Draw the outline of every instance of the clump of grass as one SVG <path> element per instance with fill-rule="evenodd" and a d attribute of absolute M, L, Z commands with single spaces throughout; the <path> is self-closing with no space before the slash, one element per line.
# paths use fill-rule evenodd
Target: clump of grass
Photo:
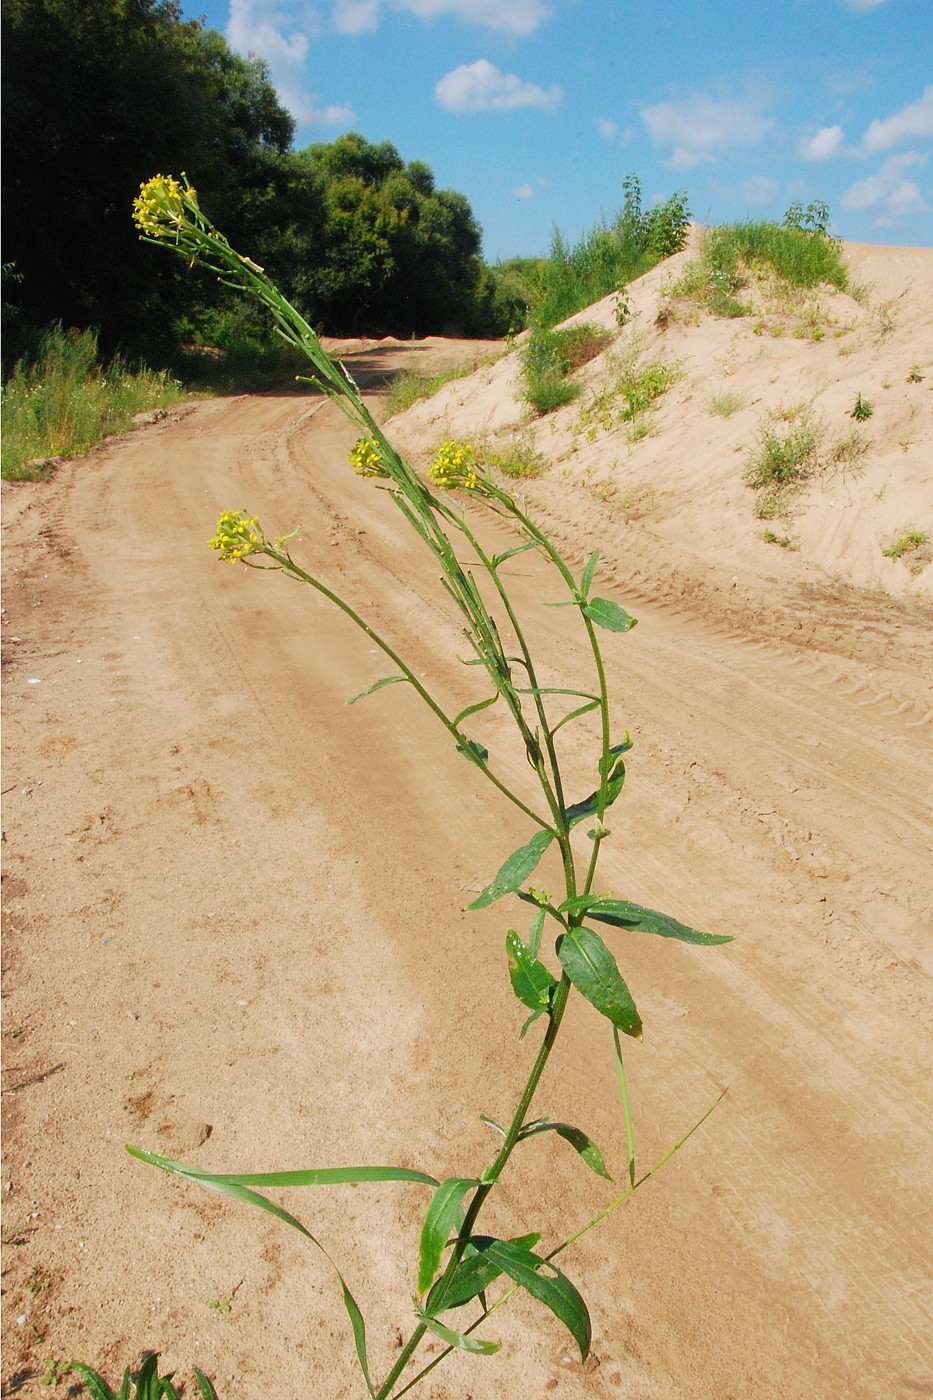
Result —
<path fill-rule="evenodd" d="M 431 397 L 448 383 L 473 373 L 472 367 L 458 367 L 433 375 L 424 375 L 412 370 L 404 371 L 393 378 L 388 387 L 386 395 L 386 411 L 389 417 L 405 411 L 419 401 Z"/>
<path fill-rule="evenodd" d="M 860 434 L 856 427 L 833 441 L 826 454 L 826 465 L 831 472 L 840 474 L 844 478 L 848 475 L 860 475 L 862 471 L 861 461 L 868 449 L 869 444 Z"/>
<path fill-rule="evenodd" d="M 779 409 L 768 414 L 759 431 L 756 445 L 750 450 L 743 480 L 759 494 L 754 508 L 756 517 L 765 520 L 772 519 L 785 513 L 804 486 L 821 468 L 822 429 L 808 407 L 795 406 Z"/>
<path fill-rule="evenodd" d="M 42 469 L 30 468 L 30 460 L 76 455 L 111 434 L 126 430 L 137 413 L 175 404 L 187 396 L 183 386 L 165 371 L 154 371 L 143 366 L 132 367 L 118 356 L 105 366 L 99 364 L 97 337 L 93 331 L 65 331 L 56 324 L 41 337 L 34 360 L 19 360 L 3 387 L 2 476 L 8 480 L 28 480 L 44 474 Z"/>
<path fill-rule="evenodd" d="M 751 221 L 707 230 L 703 235 L 699 256 L 691 261 L 673 289 L 673 295 L 697 302 L 717 316 L 738 317 L 752 314 L 753 304 L 746 294 L 753 286 L 776 285 L 777 289 L 797 293 L 826 284 L 844 292 L 848 285 L 848 275 L 839 247 L 834 241 L 797 227 L 785 227 L 769 221 Z"/>
<path fill-rule="evenodd" d="M 717 416 L 722 416 L 728 418 L 740 411 L 746 406 L 745 396 L 737 392 L 724 392 L 709 398 L 709 412 Z"/>
<path fill-rule="evenodd" d="M 583 385 L 568 378 L 569 374 L 598 355 L 612 340 L 612 333 L 588 322 L 558 330 L 535 328 L 522 351 L 523 397 L 538 416 L 542 416 L 570 402 L 580 394 Z"/>
<path fill-rule="evenodd" d="M 921 363 L 916 363 L 911 366 L 906 377 L 906 382 L 911 383 L 922 383 L 925 377 Z"/>
<path fill-rule="evenodd" d="M 627 351 L 610 359 L 603 388 L 592 396 L 580 412 L 575 428 L 575 432 L 584 432 L 587 441 L 595 441 L 600 429 L 608 432 L 628 424 L 630 437 L 634 442 L 650 432 L 651 422 L 648 411 L 653 403 L 665 393 L 680 376 L 679 367 L 659 361 L 646 361 L 641 343 L 634 341 Z"/>
<path fill-rule="evenodd" d="M 531 323 L 550 328 L 614 292 L 624 294 L 625 286 L 664 259 L 681 250 L 686 242 L 691 216 L 685 192 L 678 192 L 653 208 L 643 209 L 641 187 L 637 176 L 629 174 L 623 182 L 624 205 L 611 222 L 602 221 L 573 244 L 568 243 L 559 231 L 554 232 L 548 257 L 539 263 L 534 284 L 527 289 Z"/>
<path fill-rule="evenodd" d="M 906 526 L 888 547 L 882 549 L 883 555 L 894 560 L 902 560 L 913 575 L 918 575 L 931 562 L 933 551 L 930 547 L 930 532 Z"/>
<path fill-rule="evenodd" d="M 784 549 L 791 551 L 797 550 L 798 546 L 789 535 L 779 535 L 771 529 L 766 529 L 763 533 L 763 538 L 766 543 L 775 544 Z"/>
<path fill-rule="evenodd" d="M 543 472 L 546 464 L 544 456 L 536 448 L 533 434 L 527 431 L 512 436 L 504 443 L 492 448 L 486 448 L 483 455 L 488 464 L 506 476 L 513 478 L 531 478 L 540 476 Z"/>

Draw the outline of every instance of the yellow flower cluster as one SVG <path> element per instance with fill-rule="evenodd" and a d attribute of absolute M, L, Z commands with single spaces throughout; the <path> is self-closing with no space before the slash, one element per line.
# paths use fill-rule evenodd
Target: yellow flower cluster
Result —
<path fill-rule="evenodd" d="M 473 444 L 451 440 L 442 444 L 428 472 L 430 481 L 444 490 L 462 486 L 469 490 L 475 490 L 479 482 Z"/>
<path fill-rule="evenodd" d="M 221 514 L 215 534 L 209 542 L 209 548 L 219 551 L 222 561 L 234 562 L 248 555 L 263 552 L 267 544 L 256 516 L 249 516 L 245 511 L 235 512 L 226 511 Z"/>
<path fill-rule="evenodd" d="M 181 229 L 185 222 L 185 211 L 184 196 L 194 200 L 197 192 L 191 187 L 183 188 L 180 182 L 173 176 L 158 175 L 141 185 L 139 194 L 134 201 L 133 208 L 134 223 L 146 235 L 154 238 L 167 237 Z"/>
<path fill-rule="evenodd" d="M 369 438 L 360 437 L 348 456 L 354 470 L 357 474 L 367 478 L 387 477 L 388 473 L 383 464 L 378 448 Z"/>

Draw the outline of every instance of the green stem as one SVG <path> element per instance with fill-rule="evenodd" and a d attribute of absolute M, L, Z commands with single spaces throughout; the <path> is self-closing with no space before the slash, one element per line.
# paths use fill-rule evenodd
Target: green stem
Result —
<path fill-rule="evenodd" d="M 411 669 L 385 640 L 344 600 L 321 581 L 298 566 L 290 557 L 267 546 L 263 552 L 281 568 L 297 579 L 310 585 L 348 616 L 397 666 L 422 700 L 461 746 L 465 755 L 505 797 L 544 829 L 552 829 L 549 821 L 534 811 L 506 786 L 488 767 L 474 756 L 465 739 L 444 711 L 423 685 Z"/>

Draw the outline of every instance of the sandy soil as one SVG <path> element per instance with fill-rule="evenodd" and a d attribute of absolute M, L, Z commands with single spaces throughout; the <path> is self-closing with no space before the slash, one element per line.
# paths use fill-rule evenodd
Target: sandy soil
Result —
<path fill-rule="evenodd" d="M 81 1357 L 112 1375 L 153 1348 L 183 1374 L 200 1363 L 226 1400 L 334 1400 L 363 1394 L 335 1281 L 323 1259 L 277 1222 L 167 1178 L 122 1153 L 126 1140 L 221 1171 L 393 1162 L 444 1176 L 477 1173 L 493 1150 L 479 1114 L 507 1117 L 535 1048 L 507 982 L 502 935 L 519 908 L 462 909 L 527 833 L 396 686 L 349 710 L 343 702 L 385 672 L 367 642 L 307 591 L 243 568 L 221 568 L 205 546 L 220 508 L 248 506 L 276 533 L 302 522 L 300 554 L 389 633 L 441 695 L 474 698 L 456 661 L 457 629 L 386 496 L 347 470 L 351 430 L 329 404 L 292 393 L 204 402 L 61 469 L 50 484 L 4 488 L 4 1395 L 40 1396 L 47 1359 Z M 647 1030 L 628 1055 L 640 1165 L 648 1166 L 728 1087 L 720 1108 L 663 1173 L 563 1258 L 592 1308 L 594 1353 L 582 1367 L 567 1333 L 532 1302 L 513 1301 L 484 1330 L 504 1343 L 497 1358 L 446 1362 L 419 1392 L 435 1400 L 552 1395 L 574 1400 L 905 1400 L 933 1393 L 931 1150 L 930 613 L 912 574 L 892 575 L 885 591 L 857 588 L 839 561 L 762 545 L 744 488 L 724 483 L 712 550 L 678 495 L 662 518 L 583 490 L 568 457 L 528 493 L 573 560 L 604 550 L 601 590 L 637 612 L 640 626 L 606 645 L 617 716 L 636 739 L 602 874 L 605 887 L 737 940 L 712 950 L 632 935 L 619 952 Z M 368 1320 L 374 1372 L 384 1375 L 408 1323 L 424 1188 L 381 1185 L 281 1194 L 339 1260 Z M 621 1181 L 626 1159 L 609 1038 L 594 1011 L 573 1006 L 539 1108 L 587 1129 Z M 490 1208 L 492 1229 L 541 1230 L 550 1244 L 590 1217 L 612 1194 L 566 1147 L 543 1139 L 529 1147 Z M 555 676 L 581 654 L 570 611 L 538 608 L 551 587 L 533 556 L 519 556 L 512 573 Z M 343 345 L 362 384 L 409 363 L 474 353 L 475 346 Z M 502 363 L 448 389 L 442 426 L 464 432 Z M 568 756 L 582 794 L 593 759 L 581 728 Z M 418 409 L 397 428 L 418 444 Z"/>

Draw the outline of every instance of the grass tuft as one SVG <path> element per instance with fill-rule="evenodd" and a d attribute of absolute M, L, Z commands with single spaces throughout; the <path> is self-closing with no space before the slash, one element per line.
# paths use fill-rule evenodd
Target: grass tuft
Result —
<path fill-rule="evenodd" d="M 132 367 L 118 356 L 105 366 L 98 364 L 97 336 L 91 331 L 65 331 L 56 324 L 41 337 L 34 360 L 19 360 L 3 387 L 2 475 L 5 480 L 34 480 L 48 473 L 43 468 L 29 466 L 30 461 L 77 455 L 109 435 L 126 430 L 137 413 L 178 403 L 187 396 L 183 386 L 165 371 L 154 371 L 144 367 Z"/>
<path fill-rule="evenodd" d="M 690 261 L 672 291 L 673 296 L 697 302 L 717 316 L 739 317 L 751 314 L 754 306 L 748 295 L 753 287 L 796 293 L 826 285 L 843 292 L 848 288 L 848 275 L 839 247 L 834 241 L 795 227 L 785 227 L 768 221 L 751 221 L 707 230 L 702 237 L 699 256 Z"/>

